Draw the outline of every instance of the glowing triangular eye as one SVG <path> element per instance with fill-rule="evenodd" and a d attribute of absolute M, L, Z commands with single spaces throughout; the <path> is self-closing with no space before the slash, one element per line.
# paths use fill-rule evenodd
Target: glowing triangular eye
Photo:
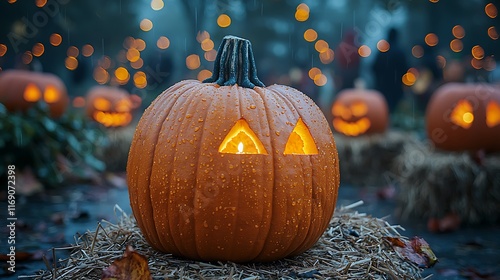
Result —
<path fill-rule="evenodd" d="M 261 141 L 259 140 L 257 136 L 244 119 L 239 119 L 236 123 L 231 129 L 219 147 L 218 151 L 221 153 L 242 154 L 267 154 L 267 152 Z"/>
<path fill-rule="evenodd" d="M 309 130 L 300 117 L 295 127 L 291 133 L 286 144 L 284 154 L 303 155 L 309 155 L 318 154 L 318 150 L 315 143 L 313 138 Z"/>
<path fill-rule="evenodd" d="M 471 127 L 473 120 L 474 122 L 473 108 L 472 104 L 469 101 L 465 100 L 460 100 L 455 107 L 452 112 L 451 111 L 450 118 L 451 122 L 463 128 L 467 129 Z"/>
<path fill-rule="evenodd" d="M 486 123 L 489 128 L 493 127 L 500 124 L 500 105 L 494 101 L 490 101 L 487 106 L 486 111 Z"/>

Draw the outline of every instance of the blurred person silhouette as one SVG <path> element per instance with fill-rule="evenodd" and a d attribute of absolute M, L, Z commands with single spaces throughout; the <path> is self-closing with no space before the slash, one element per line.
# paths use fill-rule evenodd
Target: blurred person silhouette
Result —
<path fill-rule="evenodd" d="M 335 55 L 335 71 L 336 81 L 335 81 L 338 86 L 337 90 L 339 91 L 343 89 L 350 88 L 354 88 L 354 84 L 355 80 L 359 77 L 360 63 L 360 57 L 358 54 L 358 48 L 359 46 L 356 42 L 356 34 L 354 30 L 350 30 L 345 33 L 342 40 L 334 51 Z"/>
<path fill-rule="evenodd" d="M 419 61 L 418 70 L 418 77 L 415 83 L 412 88 L 415 95 L 415 100 L 419 109 L 424 111 L 430 98 L 432 94 L 443 82 L 443 70 L 440 66 L 435 51 L 435 47 L 431 47 L 424 43 L 423 46 L 423 55 Z"/>
<path fill-rule="evenodd" d="M 402 76 L 407 72 L 408 68 L 407 59 L 398 42 L 398 32 L 395 28 L 391 28 L 388 33 L 388 38 L 387 40 L 390 45 L 388 52 L 379 52 L 372 66 L 375 80 L 375 88 L 383 94 L 387 101 L 390 113 L 393 113 L 401 99 L 403 98 L 403 89 Z"/>

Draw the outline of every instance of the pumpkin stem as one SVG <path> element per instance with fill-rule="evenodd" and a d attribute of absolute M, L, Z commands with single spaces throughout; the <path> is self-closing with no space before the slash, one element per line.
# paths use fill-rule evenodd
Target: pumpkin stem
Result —
<path fill-rule="evenodd" d="M 225 36 L 218 50 L 213 71 L 212 77 L 205 79 L 202 83 L 216 83 L 221 86 L 229 86 L 237 84 L 242 87 L 249 88 L 254 88 L 255 86 L 264 87 L 266 86 L 257 78 L 257 71 L 250 41 L 234 36 Z"/>

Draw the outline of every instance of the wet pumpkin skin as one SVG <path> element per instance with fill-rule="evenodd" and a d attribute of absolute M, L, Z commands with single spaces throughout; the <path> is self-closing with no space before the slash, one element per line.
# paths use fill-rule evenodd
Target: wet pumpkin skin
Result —
<path fill-rule="evenodd" d="M 66 87 L 61 79 L 53 74 L 33 72 L 24 70 L 5 70 L 0 73 L 0 103 L 4 104 L 7 109 L 12 112 L 17 111 L 25 111 L 32 107 L 37 102 L 43 100 L 48 88 L 50 88 L 58 96 L 50 98 L 50 102 L 47 102 L 51 117 L 61 117 L 66 110 L 69 103 L 69 99 Z M 35 101 L 26 101 L 24 97 L 25 90 L 29 86 L 34 87 L 39 93 L 39 98 Z"/>
<path fill-rule="evenodd" d="M 266 87 L 256 78 L 252 54 L 244 50 L 250 46 L 249 41 L 234 37 L 225 37 L 218 56 L 225 49 L 242 51 L 235 60 L 251 65 L 236 74 L 235 84 L 223 85 L 234 76 L 216 68 L 212 79 L 204 83 L 193 80 L 181 81 L 163 92 L 147 109 L 139 122 L 130 150 L 127 172 L 131 205 L 139 226 L 149 244 L 158 250 L 187 258 L 207 261 L 220 260 L 239 262 L 271 261 L 302 253 L 311 247 L 319 238 L 327 227 L 335 208 L 339 184 L 339 166 L 337 153 L 332 133 L 320 109 L 304 94 L 290 87 L 275 85 Z M 264 146 L 268 154 L 232 154 L 219 152 L 219 146 L 235 123 L 243 118 Z M 309 155 L 298 155 L 284 154 L 286 143 L 299 119 L 304 122 L 314 139 L 319 154 Z M 224 81 L 221 86 L 216 80 L 221 77 Z"/>

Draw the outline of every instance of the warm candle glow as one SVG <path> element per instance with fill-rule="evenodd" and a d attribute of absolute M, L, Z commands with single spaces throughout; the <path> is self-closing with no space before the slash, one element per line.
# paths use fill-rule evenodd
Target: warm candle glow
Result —
<path fill-rule="evenodd" d="M 237 148 L 238 150 L 237 154 L 242 154 L 243 152 L 244 146 L 242 142 L 239 142 L 238 146 Z"/>

